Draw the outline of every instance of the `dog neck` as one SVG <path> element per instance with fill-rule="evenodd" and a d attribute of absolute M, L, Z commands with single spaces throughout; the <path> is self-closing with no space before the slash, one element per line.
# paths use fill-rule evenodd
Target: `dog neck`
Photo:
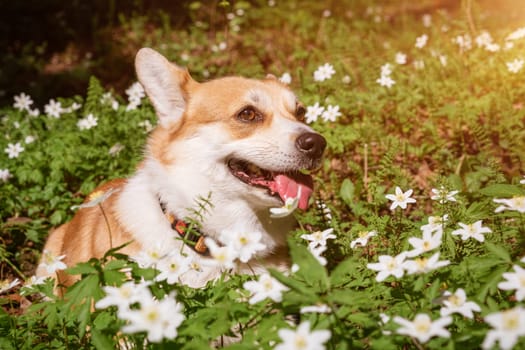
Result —
<path fill-rule="evenodd" d="M 145 250 L 159 245 L 171 249 L 176 249 L 180 246 L 180 242 L 159 204 L 159 197 L 166 207 L 166 211 L 180 219 L 190 218 L 201 223 L 201 233 L 218 241 L 220 236 L 232 232 L 241 230 L 247 232 L 259 231 L 262 235 L 261 241 L 267 248 L 259 253 L 259 257 L 263 258 L 286 246 L 286 235 L 297 225 L 293 216 L 276 219 L 271 218 L 268 208 L 258 208 L 243 200 L 233 200 L 211 194 L 211 201 L 213 205 L 202 213 L 202 217 L 195 217 L 195 201 L 196 195 L 192 197 L 187 196 L 187 185 L 157 187 L 153 185 L 165 181 L 151 175 L 159 173 L 142 169 L 130 178 L 120 194 L 117 204 L 117 214 L 121 222 Z M 169 187 L 172 191 L 164 190 Z"/>

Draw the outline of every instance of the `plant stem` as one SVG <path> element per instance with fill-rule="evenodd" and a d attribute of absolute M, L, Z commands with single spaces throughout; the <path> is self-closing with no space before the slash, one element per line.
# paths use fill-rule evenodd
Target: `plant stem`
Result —
<path fill-rule="evenodd" d="M 417 349 L 422 350 L 424 350 L 424 348 L 416 339 L 412 337 L 413 338 L 411 338 Z"/>
<path fill-rule="evenodd" d="M 25 275 L 10 261 L 6 258 L 4 258 L 0 261 L 4 262 L 10 266 L 21 278 L 25 279 Z"/>
<path fill-rule="evenodd" d="M 107 217 L 104 209 L 101 202 L 98 205 L 102 213 L 108 230 L 109 236 L 109 241 L 110 249 L 114 248 L 113 247 L 112 236 L 111 228 Z"/>
<path fill-rule="evenodd" d="M 369 188 L 368 183 L 369 185 L 368 170 L 368 144 L 364 143 L 364 169 L 363 182 L 367 196 L 367 199 L 368 203 L 372 203 L 372 197 Z"/>

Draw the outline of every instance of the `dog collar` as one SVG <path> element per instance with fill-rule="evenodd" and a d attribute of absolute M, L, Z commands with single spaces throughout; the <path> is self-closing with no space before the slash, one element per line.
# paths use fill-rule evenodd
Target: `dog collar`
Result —
<path fill-rule="evenodd" d="M 170 224 L 172 229 L 179 235 L 184 243 L 192 248 L 196 252 L 202 255 L 209 255 L 209 251 L 204 241 L 206 236 L 199 231 L 195 227 L 188 231 L 188 225 L 185 221 L 178 219 L 172 214 L 167 212 L 165 203 L 160 202 L 161 208 L 165 216 Z"/>

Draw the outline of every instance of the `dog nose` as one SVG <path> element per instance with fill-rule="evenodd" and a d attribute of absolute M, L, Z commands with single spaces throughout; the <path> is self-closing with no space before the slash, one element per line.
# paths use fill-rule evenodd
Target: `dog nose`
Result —
<path fill-rule="evenodd" d="M 322 155 L 326 146 L 326 141 L 324 137 L 319 134 L 310 132 L 305 132 L 297 137 L 295 144 L 296 144 L 297 149 L 305 154 L 309 157 L 313 159 L 320 158 Z"/>

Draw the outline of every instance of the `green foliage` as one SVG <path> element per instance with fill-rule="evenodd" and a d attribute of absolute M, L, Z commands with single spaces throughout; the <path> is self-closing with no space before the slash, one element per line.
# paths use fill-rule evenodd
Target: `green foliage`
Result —
<path fill-rule="evenodd" d="M 478 46 L 462 51 L 452 39 L 465 34 L 466 25 L 461 14 L 432 12 L 433 26 L 424 28 L 414 13 L 396 12 L 381 1 L 370 7 L 367 1 L 332 2 L 330 16 L 322 2 L 280 2 L 274 7 L 265 2 L 220 1 L 216 7 L 197 0 L 187 5 L 192 25 L 185 29 L 172 26 L 165 13 L 160 18 L 161 25 L 152 29 L 149 17 L 120 17 L 130 44 L 155 47 L 179 64 L 188 65 L 193 76 L 199 80 L 230 74 L 264 77 L 265 73 L 291 73 L 293 87 L 305 105 L 339 106 L 341 114 L 334 123 L 319 118 L 310 125 L 328 138 L 326 161 L 316 175 L 317 195 L 324 207 L 297 215 L 301 227 L 289 237 L 290 254 L 297 272 L 270 271 L 271 276 L 288 288 L 279 302 L 268 299 L 251 305 L 244 284 L 256 276 L 227 274 L 199 289 L 156 281 L 157 270 L 142 268 L 115 249 L 99 260 L 93 259 L 67 270 L 80 278 L 61 298 L 53 294 L 53 282 L 0 295 L 0 349 L 108 349 L 117 347 L 159 349 L 207 349 L 233 336 L 237 341 L 224 346 L 233 349 L 270 349 L 280 342 L 278 329 L 295 328 L 292 320 L 309 321 L 313 329 L 330 329 L 329 349 L 479 348 L 491 326 L 483 321 L 488 314 L 523 305 L 512 292 L 498 288 L 502 274 L 524 264 L 525 218 L 518 210 L 498 210 L 494 198 L 517 199 L 525 196 L 523 183 L 525 141 L 522 75 L 510 73 L 506 66 L 525 45 L 523 40 L 514 42 L 514 48 L 491 53 Z M 156 124 L 153 109 L 145 100 L 137 109 L 128 109 L 129 101 L 110 95 L 93 76 L 85 98 L 57 99 L 65 110 L 58 119 L 44 114 L 37 117 L 9 106 L 1 109 L 0 170 L 8 169 L 13 176 L 0 183 L 0 258 L 2 279 L 15 274 L 22 278 L 31 274 L 49 229 L 72 218 L 71 207 L 104 181 L 132 174 L 141 156 L 148 124 Z M 100 310 L 92 305 L 105 296 L 105 287 L 143 279 L 152 283 L 148 288 L 157 299 L 175 298 L 183 305 L 185 321 L 177 328 L 177 338 L 159 343 L 147 342 L 145 332 L 129 334 L 121 330 L 125 324 L 114 306 Z M 420 236 L 431 215 L 443 219 L 440 258 L 451 264 L 429 272 L 377 281 L 377 272 L 368 267 L 384 255 L 394 256 L 413 248 L 408 239 Z M 434 337 L 426 343 L 396 333 L 400 325 L 381 316 L 412 318 L 422 312 L 439 319 L 443 292 L 461 289 L 482 308 L 473 319 L 454 314 L 449 337 Z M 337 238 L 330 241 L 324 256 L 329 261 L 325 267 L 310 253 L 300 235 L 332 227 Z M 473 224 L 480 220 L 491 230 L 482 242 L 452 234 L 461 224 Z M 397 187 L 414 190 L 415 203 L 392 211 L 387 197 Z M 475 23 L 488 29 L 499 44 L 514 28 L 480 15 Z M 336 74 L 321 83 L 312 79 L 315 69 L 326 62 L 333 64 Z M 395 85 L 388 89 L 377 84 L 383 64 L 390 62 Z M 442 187 L 448 191 L 457 190 L 456 201 L 431 201 L 431 189 Z M 213 194 L 196 200 L 200 207 L 192 214 L 202 219 L 213 204 Z M 365 246 L 349 247 L 363 233 L 375 231 Z M 97 119 L 96 127 L 80 129 L 78 122 L 91 115 Z M 12 159 L 4 150 L 18 142 L 25 150 Z M 412 44 L 424 32 L 430 36 L 427 46 L 419 50 Z M 304 306 L 326 306 L 328 312 L 300 313 Z M 394 64 L 396 52 L 407 53 L 408 65 Z M 22 313 L 16 301 L 24 298 L 32 304 Z M 417 70 L 413 63 L 423 60 L 425 67 Z M 69 108 L 76 102 L 81 109 Z"/>

